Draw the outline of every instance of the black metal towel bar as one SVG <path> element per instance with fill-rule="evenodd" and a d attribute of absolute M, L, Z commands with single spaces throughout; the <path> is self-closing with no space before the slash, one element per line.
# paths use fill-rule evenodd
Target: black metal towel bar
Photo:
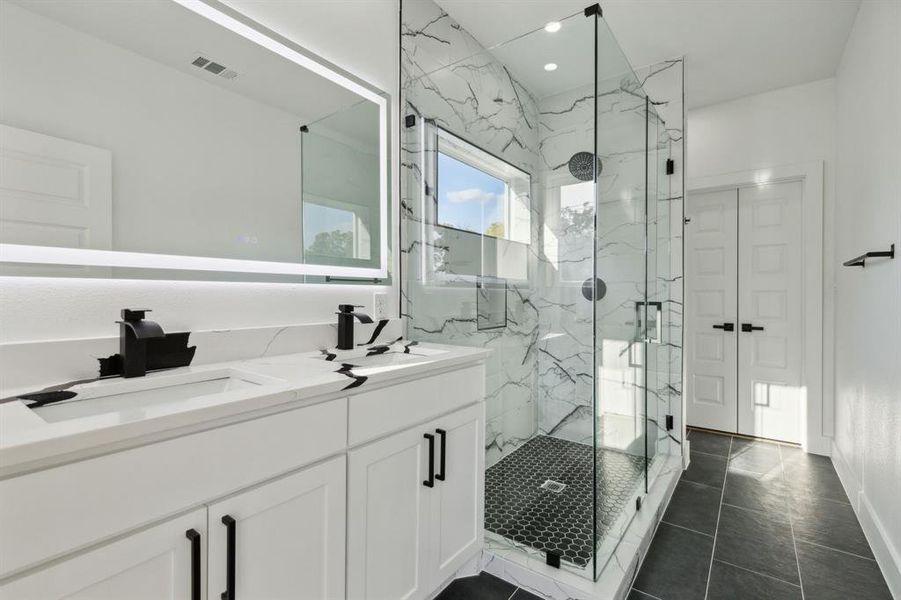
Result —
<path fill-rule="evenodd" d="M 865 267 L 866 260 L 869 258 L 886 257 L 892 259 L 895 257 L 895 245 L 891 244 L 889 251 L 871 251 L 843 263 L 843 266 L 856 266 Z"/>

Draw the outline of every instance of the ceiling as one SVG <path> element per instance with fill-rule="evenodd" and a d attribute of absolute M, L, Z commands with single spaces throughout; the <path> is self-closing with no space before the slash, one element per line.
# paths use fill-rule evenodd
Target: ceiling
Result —
<path fill-rule="evenodd" d="M 633 67 L 646 66 L 685 54 L 686 105 L 693 108 L 833 76 L 861 0 L 609 0 L 601 3 L 605 20 Z M 583 10 L 590 0 L 435 0 L 443 9 L 487 48 Z"/>

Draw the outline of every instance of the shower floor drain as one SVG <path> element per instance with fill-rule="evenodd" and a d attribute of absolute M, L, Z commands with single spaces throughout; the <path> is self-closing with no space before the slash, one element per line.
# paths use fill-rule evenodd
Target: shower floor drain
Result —
<path fill-rule="evenodd" d="M 567 487 L 566 484 L 550 480 L 546 480 L 539 488 L 556 493 L 560 493 Z"/>

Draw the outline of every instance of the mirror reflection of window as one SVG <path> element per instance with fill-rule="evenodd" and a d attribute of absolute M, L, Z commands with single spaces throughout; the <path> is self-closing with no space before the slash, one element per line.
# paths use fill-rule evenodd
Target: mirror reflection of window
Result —
<path fill-rule="evenodd" d="M 314 198 L 304 200 L 303 218 L 305 247 L 304 252 L 307 257 L 324 257 L 368 260 L 370 256 L 370 237 L 367 217 L 362 214 L 365 209 L 328 201 L 323 199 L 318 204 Z"/>

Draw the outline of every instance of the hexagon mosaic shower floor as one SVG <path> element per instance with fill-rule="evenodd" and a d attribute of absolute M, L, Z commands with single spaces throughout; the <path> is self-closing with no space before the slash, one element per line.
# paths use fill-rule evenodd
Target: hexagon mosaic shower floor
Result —
<path fill-rule="evenodd" d="M 486 470 L 485 528 L 513 541 L 531 546 L 541 551 L 559 553 L 562 559 L 580 567 L 587 566 L 592 554 L 592 487 L 594 463 L 590 446 L 546 436 L 537 436 Z M 636 488 L 642 482 L 644 458 L 606 449 L 597 449 L 598 471 L 598 509 L 597 513 L 598 541 L 603 537 L 629 503 Z M 553 484 L 541 488 L 548 481 L 566 485 L 561 491 L 553 491 Z"/>

